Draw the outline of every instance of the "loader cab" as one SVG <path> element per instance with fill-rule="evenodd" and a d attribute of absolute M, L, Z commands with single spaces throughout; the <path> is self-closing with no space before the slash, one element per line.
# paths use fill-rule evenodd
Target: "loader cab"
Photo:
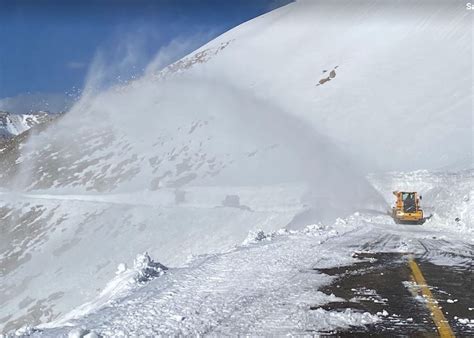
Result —
<path fill-rule="evenodd" d="M 395 205 L 392 209 L 392 216 L 397 223 L 415 223 L 419 224 L 423 222 L 423 212 L 420 207 L 420 203 L 421 197 L 417 192 L 412 192 L 394 191 L 393 193 L 396 197 Z"/>
<path fill-rule="evenodd" d="M 417 206 L 416 195 L 414 192 L 402 192 L 401 194 L 403 205 L 403 211 L 407 213 L 415 212 L 417 210 Z"/>

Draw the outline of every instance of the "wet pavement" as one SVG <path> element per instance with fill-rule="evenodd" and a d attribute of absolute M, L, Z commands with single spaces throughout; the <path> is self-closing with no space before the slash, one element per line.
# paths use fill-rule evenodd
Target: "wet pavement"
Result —
<path fill-rule="evenodd" d="M 348 308 L 355 310 L 379 315 L 382 320 L 375 324 L 364 327 L 355 327 L 348 330 L 337 332 L 327 332 L 328 336 L 344 337 L 349 336 L 401 336 L 422 337 L 437 336 L 438 332 L 426 304 L 426 300 L 421 295 L 420 289 L 413 280 L 411 270 L 408 264 L 409 255 L 397 253 L 360 253 L 355 255 L 361 261 L 351 266 L 317 270 L 323 273 L 337 277 L 333 283 L 320 290 L 328 294 L 333 294 L 347 301 L 330 303 L 320 307 L 327 310 L 343 311 Z M 432 264 L 421 257 L 414 256 L 415 260 L 422 272 L 433 295 L 456 336 L 474 336 L 474 322 L 469 321 L 474 318 L 474 274 L 472 266 L 465 267 L 441 266 Z M 311 309 L 320 308 L 315 306 Z"/>

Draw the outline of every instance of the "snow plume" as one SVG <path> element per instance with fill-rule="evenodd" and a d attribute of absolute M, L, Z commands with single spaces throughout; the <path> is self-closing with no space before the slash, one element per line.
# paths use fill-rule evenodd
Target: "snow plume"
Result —
<path fill-rule="evenodd" d="M 133 253 L 147 251 L 166 265 L 181 266 L 188 256 L 225 251 L 243 241 L 249 230 L 259 228 L 269 233 L 291 224 L 296 228 L 311 222 L 342 216 L 358 208 L 384 207 L 378 194 L 357 170 L 358 164 L 349 158 L 330 140 L 287 111 L 262 98 L 256 98 L 251 90 L 235 87 L 230 81 L 190 74 L 189 69 L 219 55 L 232 46 L 230 42 L 208 52 L 195 54 L 157 75 L 151 73 L 127 83 L 110 87 L 102 83 L 106 72 L 98 61 L 92 69 L 88 89 L 71 110 L 44 132 L 32 136 L 23 148 L 15 180 L 9 180 L 19 193 L 14 202 L 11 194 L 3 196 L 7 214 L 3 222 L 7 229 L 36 229 L 26 234 L 12 231 L 5 244 L 10 270 L 5 287 L 12 296 L 8 299 L 2 298 L 1 318 L 14 313 L 3 325 L 8 329 L 51 320 L 96 297 L 98 289 L 102 289 L 117 262 L 130 260 Z M 26 296 L 50 305 L 48 311 L 31 304 L 17 311 L 18 305 Z M 235 196 L 236 205 L 229 206 L 227 196 Z M 22 283 L 30 283 L 27 289 L 16 288 Z M 54 265 L 45 258 L 55 256 Z M 56 283 L 66 278 L 68 283 Z"/>
<path fill-rule="evenodd" d="M 53 113 L 58 113 L 63 112 L 70 108 L 73 100 L 67 94 L 57 93 L 25 93 L 10 97 L 6 97 L 0 98 L 0 111 L 5 111 L 17 114 L 23 114 L 36 113 L 42 111 Z"/>
<path fill-rule="evenodd" d="M 115 42 L 112 50 L 106 46 L 98 48 L 93 59 L 88 68 L 88 72 L 85 80 L 83 97 L 87 98 L 92 94 L 99 94 L 114 86 L 125 86 L 132 81 L 144 77 L 148 77 L 158 73 L 164 68 L 197 48 L 214 36 L 216 32 L 210 31 L 199 31 L 190 36 L 179 36 L 173 39 L 162 46 L 151 56 L 149 50 L 148 52 L 150 40 L 156 40 L 160 39 L 159 33 L 145 31 L 145 28 L 136 32 L 125 32 L 120 35 L 120 39 Z"/>
<path fill-rule="evenodd" d="M 297 182 L 304 182 L 308 191 L 302 198 L 314 211 L 310 217 L 326 218 L 349 213 L 360 207 L 370 208 L 381 207 L 381 200 L 358 170 L 358 165 L 345 154 L 330 140 L 297 118 L 268 102 L 254 97 L 251 92 L 236 88 L 228 83 L 183 74 L 163 79 L 140 78 L 124 86 L 117 86 L 96 94 L 95 90 L 86 91 L 84 96 L 62 120 L 45 133 L 32 138 L 30 144 L 31 150 L 24 158 L 23 187 L 30 189 L 61 187 L 75 192 L 96 191 L 124 192 L 149 189 L 154 190 L 165 187 L 179 188 L 187 185 L 252 186 Z M 98 69 L 95 73 L 101 80 L 101 73 Z M 98 88 L 92 80 L 90 88 Z M 58 176 L 57 169 L 63 167 Z"/>
<path fill-rule="evenodd" d="M 150 63 L 145 67 L 145 76 L 156 75 L 167 66 L 171 64 L 175 61 L 201 46 L 206 41 L 210 40 L 211 36 L 215 35 L 215 32 L 211 31 L 204 32 L 197 32 L 191 37 L 183 37 L 181 36 L 174 39 L 164 46 L 160 48 Z"/>
<path fill-rule="evenodd" d="M 180 266 L 190 254 L 214 253 L 226 250 L 243 241 L 248 231 L 257 227 L 267 232 L 284 227 L 291 222 L 294 229 L 316 220 L 327 220 L 350 213 L 360 207 L 369 208 L 384 206 L 378 194 L 358 171 L 357 166 L 335 144 L 302 121 L 277 106 L 225 81 L 175 71 L 164 76 L 149 73 L 140 78 L 121 85 L 107 87 L 107 66 L 103 69 L 99 59 L 91 69 L 91 76 L 83 96 L 70 111 L 45 132 L 32 136 L 22 151 L 20 169 L 14 180 L 20 198 L 27 198 L 32 207 L 38 205 L 33 215 L 27 214 L 27 207 L 21 210 L 23 228 L 35 227 L 36 231 L 26 238 L 13 238 L 11 243 L 25 243 L 18 254 L 12 244 L 12 267 L 29 266 L 7 285 L 10 289 L 43 267 L 26 292 L 16 289 L 4 312 L 16 307 L 27 294 L 33 299 L 44 299 L 55 307 L 52 313 L 61 314 L 80 304 L 95 298 L 98 288 L 102 288 L 116 262 L 129 260 L 132 253 L 146 250 L 166 265 Z M 49 253 L 57 258 L 55 265 L 49 267 L 42 256 L 33 252 L 30 260 L 23 262 L 16 257 L 34 250 L 28 244 L 42 248 L 45 243 L 35 240 L 37 235 L 49 244 Z M 27 308 L 14 314 L 16 322 L 39 321 L 30 317 Z M 3 221 L 9 230 L 18 226 L 18 218 L 11 216 Z M 237 196 L 237 208 L 224 204 L 227 196 Z M 73 281 L 59 286 L 48 281 L 67 277 Z M 92 269 L 95 279 L 94 283 L 84 277 Z M 88 265 L 87 261 L 96 262 L 98 271 Z M 61 291 L 61 299 L 47 299 Z M 69 265 L 70 260 L 75 262 L 74 270 Z M 224 52 L 226 47 L 211 54 Z M 294 217 L 304 210 L 304 215 Z"/>

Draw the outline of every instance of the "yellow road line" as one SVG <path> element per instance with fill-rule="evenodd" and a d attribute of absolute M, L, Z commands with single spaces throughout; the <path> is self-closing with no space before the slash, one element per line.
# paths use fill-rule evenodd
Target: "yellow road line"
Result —
<path fill-rule="evenodd" d="M 408 263 L 411 269 L 413 277 L 415 281 L 421 289 L 423 295 L 427 301 L 427 306 L 430 312 L 431 312 L 431 316 L 436 326 L 438 331 L 441 338 L 450 338 L 455 336 L 450 326 L 443 313 L 438 305 L 438 302 L 434 298 L 418 265 L 412 257 L 410 257 Z"/>

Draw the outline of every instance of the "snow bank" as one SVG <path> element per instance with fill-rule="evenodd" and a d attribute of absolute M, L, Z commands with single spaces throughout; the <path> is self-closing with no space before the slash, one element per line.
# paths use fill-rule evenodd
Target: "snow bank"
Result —
<path fill-rule="evenodd" d="M 153 279 L 162 276 L 168 268 L 161 264 L 152 260 L 146 251 L 145 253 L 137 255 L 134 261 L 133 268 L 129 269 L 122 263 L 118 265 L 116 275 L 104 288 L 100 293 L 93 301 L 83 304 L 72 311 L 51 322 L 36 327 L 40 329 L 62 326 L 68 326 L 70 322 L 78 318 L 85 316 L 90 313 L 97 311 L 107 306 L 111 306 L 115 300 L 119 300 L 130 294 Z"/>
<path fill-rule="evenodd" d="M 112 306 L 103 307 L 68 322 L 72 327 L 58 326 L 57 322 L 40 333 L 46 335 L 62 335 L 76 329 L 87 329 L 105 336 L 128 335 L 187 335 L 206 334 L 217 335 L 242 334 L 247 335 L 301 333 L 311 331 L 315 333 L 373 323 L 379 319 L 376 315 L 349 310 L 342 312 L 326 311 L 318 307 L 330 302 L 345 301 L 333 295 L 320 292 L 318 288 L 332 281 L 333 277 L 317 272 L 318 268 L 350 264 L 354 259 L 351 254 L 353 247 L 329 242 L 329 238 L 339 240 L 341 234 L 349 234 L 358 227 L 348 223 L 336 225 L 338 232 L 326 231 L 327 227 L 320 225 L 311 226 L 304 230 L 296 231 L 284 230 L 266 234 L 260 230 L 254 233 L 251 242 L 222 254 L 208 255 L 196 258 L 183 268 L 171 269 L 164 275 L 122 297 L 119 288 Z"/>
<path fill-rule="evenodd" d="M 361 326 L 375 323 L 380 321 L 380 317 L 376 315 L 371 314 L 367 312 L 361 312 L 350 309 L 346 309 L 343 311 L 328 311 L 320 308 L 313 311 L 309 313 L 309 318 L 314 321 L 314 329 L 320 332 L 330 331 L 336 329 L 349 328 L 352 326 Z"/>

